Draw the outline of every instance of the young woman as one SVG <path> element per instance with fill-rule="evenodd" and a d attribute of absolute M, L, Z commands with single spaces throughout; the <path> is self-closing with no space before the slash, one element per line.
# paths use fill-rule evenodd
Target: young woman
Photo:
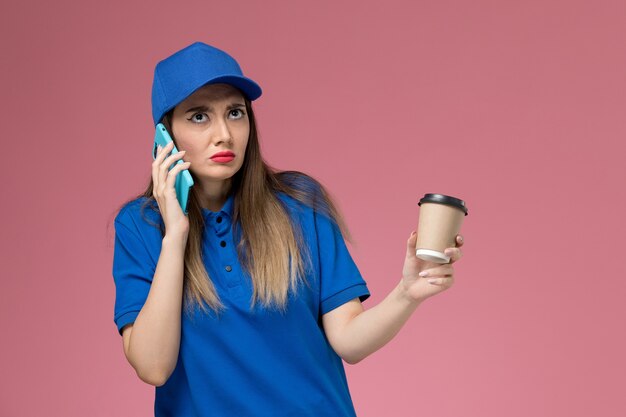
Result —
<path fill-rule="evenodd" d="M 261 156 L 251 101 L 261 96 L 261 87 L 243 75 L 237 62 L 225 52 L 197 41 L 156 64 L 152 94 L 153 124 L 164 123 L 180 152 L 170 155 L 172 145 L 158 150 L 147 190 L 123 205 L 115 219 L 116 232 L 113 265 L 116 294 L 114 320 L 123 339 L 124 353 L 141 380 L 156 386 L 155 407 L 156 416 L 355 416 L 342 361 L 355 364 L 390 341 L 422 301 L 450 287 L 454 280 L 452 263 L 461 257 L 462 238 L 457 235 L 457 247 L 448 249 L 450 265 L 426 264 L 415 256 L 415 233 L 407 240 L 407 254 L 400 282 L 380 304 L 365 311 L 360 303 L 371 295 L 344 242 L 347 230 L 327 190 L 311 176 L 295 171 L 276 172 Z M 174 187 L 175 177 L 186 168 L 194 179 L 186 216 L 180 208 Z M 418 276 L 420 271 L 428 272 L 431 280 Z M 180 158 L 186 162 L 168 170 Z"/>

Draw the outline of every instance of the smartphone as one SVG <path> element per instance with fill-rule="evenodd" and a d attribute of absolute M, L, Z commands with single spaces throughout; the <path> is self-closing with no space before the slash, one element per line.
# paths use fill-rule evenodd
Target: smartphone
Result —
<path fill-rule="evenodd" d="M 176 195 L 182 210 L 186 215 L 188 214 L 187 207 L 188 199 L 191 186 L 193 186 L 194 182 L 187 168 L 179 172 L 176 177 L 175 184 Z M 157 151 L 157 146 L 161 146 L 163 148 L 172 141 L 171 137 L 165 126 L 160 122 L 156 127 L 156 129 L 152 154 L 154 160 L 156 159 Z M 169 167 L 169 170 L 173 169 L 176 164 L 182 164 L 184 160 L 180 159 Z M 173 150 L 166 157 L 178 152 L 178 150 L 174 144 Z"/>

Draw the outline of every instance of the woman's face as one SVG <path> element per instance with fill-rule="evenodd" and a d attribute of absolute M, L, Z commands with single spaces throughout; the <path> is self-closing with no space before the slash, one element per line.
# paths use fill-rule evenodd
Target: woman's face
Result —
<path fill-rule="evenodd" d="M 215 189 L 212 183 L 220 183 L 232 177 L 242 166 L 250 132 L 250 126 L 243 96 L 239 90 L 227 84 L 209 84 L 197 90 L 185 100 L 175 107 L 172 118 L 172 130 L 180 151 L 186 150 L 184 161 L 192 162 L 189 169 L 204 185 L 209 185 L 211 189 Z M 226 152 L 234 154 L 232 158 L 211 158 L 219 152 Z"/>

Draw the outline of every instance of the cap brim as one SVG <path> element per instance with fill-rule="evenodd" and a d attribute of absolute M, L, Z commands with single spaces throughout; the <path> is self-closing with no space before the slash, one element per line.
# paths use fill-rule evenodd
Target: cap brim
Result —
<path fill-rule="evenodd" d="M 203 86 L 210 84 L 225 83 L 233 86 L 237 88 L 245 95 L 248 100 L 252 101 L 258 98 L 262 95 L 262 89 L 256 82 L 246 77 L 234 74 L 236 75 L 224 75 L 213 78 L 203 83 L 198 87 L 188 93 L 184 94 L 184 97 L 174 100 L 177 103 L 162 110 L 162 112 L 157 120 L 155 120 L 155 126 L 162 121 L 163 116 L 177 105 Z"/>

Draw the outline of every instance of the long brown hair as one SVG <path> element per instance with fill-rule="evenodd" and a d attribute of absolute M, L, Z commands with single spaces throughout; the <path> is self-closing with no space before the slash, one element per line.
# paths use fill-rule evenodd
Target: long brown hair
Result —
<path fill-rule="evenodd" d="M 253 291 L 250 307 L 259 301 L 266 307 L 274 307 L 285 314 L 289 290 L 296 292 L 300 282 L 310 285 L 305 278 L 307 269 L 313 271 L 309 249 L 304 243 L 300 224 L 295 224 L 276 194 L 282 192 L 328 217 L 337 224 L 345 240 L 352 241 L 349 231 L 331 195 L 319 181 L 301 171 L 278 171 L 263 160 L 260 149 L 256 124 L 251 102 L 244 96 L 246 109 L 249 116 L 250 134 L 242 166 L 232 178 L 232 190 L 234 194 L 233 217 L 233 236 L 241 236 L 237 246 L 238 258 L 242 266 L 252 279 Z M 185 311 L 191 316 L 196 305 L 206 311 L 208 305 L 218 316 L 225 308 L 205 267 L 202 256 L 202 240 L 205 223 L 198 197 L 199 187 L 191 187 L 188 203 L 189 232 L 184 257 L 184 299 Z M 164 225 L 151 223 L 143 214 L 145 209 L 150 209 L 158 212 L 158 206 L 153 196 L 153 183 L 151 175 L 145 191 L 123 203 L 114 215 L 129 202 L 145 197 L 141 208 L 142 216 L 149 223 L 161 230 L 161 236 L 165 235 Z M 173 109 L 164 116 L 162 122 L 172 135 L 171 120 Z M 172 136 L 176 146 L 176 137 Z"/>

